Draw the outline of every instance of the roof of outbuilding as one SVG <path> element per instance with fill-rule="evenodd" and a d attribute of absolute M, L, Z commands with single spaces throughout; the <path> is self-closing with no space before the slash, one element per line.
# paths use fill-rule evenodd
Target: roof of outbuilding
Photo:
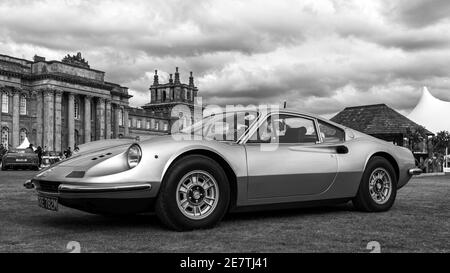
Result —
<path fill-rule="evenodd" d="M 346 108 L 331 119 L 332 121 L 364 133 L 372 135 L 383 134 L 406 134 L 406 128 L 413 128 L 419 126 L 419 125 L 396 111 L 385 104 L 376 104 L 374 105 L 370 105 L 351 107 Z M 426 134 L 433 135 L 430 131 L 426 130 Z"/>

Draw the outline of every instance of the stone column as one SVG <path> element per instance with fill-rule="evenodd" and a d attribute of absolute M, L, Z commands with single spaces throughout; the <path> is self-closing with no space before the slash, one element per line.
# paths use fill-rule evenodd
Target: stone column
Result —
<path fill-rule="evenodd" d="M 62 92 L 58 90 L 58 91 L 55 92 L 55 104 L 54 109 L 55 113 L 55 117 L 54 138 L 54 150 L 58 152 L 60 152 L 65 149 L 68 147 L 66 147 L 62 148 L 62 96 Z"/>
<path fill-rule="evenodd" d="M 18 147 L 21 143 L 20 142 L 20 111 L 19 113 L 20 105 L 20 91 L 18 90 L 14 90 L 13 93 L 13 98 L 12 103 L 13 101 L 12 108 L 13 112 L 12 123 L 12 144 L 13 148 L 14 148 Z"/>
<path fill-rule="evenodd" d="M 125 136 L 129 136 L 129 117 L 128 110 L 126 109 L 124 109 L 124 134 Z"/>
<path fill-rule="evenodd" d="M 121 109 L 122 109 L 120 105 L 116 104 L 115 109 L 115 117 L 114 134 L 114 138 L 118 138 L 119 136 L 120 113 Z"/>
<path fill-rule="evenodd" d="M 36 93 L 36 146 L 40 146 L 43 148 L 43 121 L 43 107 L 44 109 L 43 102 L 43 91 L 39 89 Z"/>
<path fill-rule="evenodd" d="M 75 147 L 75 134 L 74 136 L 75 128 L 75 108 L 74 110 L 75 102 L 75 96 L 73 93 L 69 93 L 68 96 L 68 118 L 67 122 L 68 128 L 68 146 L 73 150 Z"/>
<path fill-rule="evenodd" d="M 2 101 L 4 93 L 2 89 L 0 87 L 0 132 L 1 134 L 2 126 Z"/>
<path fill-rule="evenodd" d="M 110 139 L 111 137 L 111 115 L 111 100 L 106 100 L 106 116 L 105 114 L 106 120 L 106 125 L 105 123 L 106 131 L 106 139 Z"/>
<path fill-rule="evenodd" d="M 105 99 L 103 98 L 98 98 L 97 104 L 96 107 L 96 111 L 97 115 L 96 120 L 96 134 L 97 140 L 101 140 L 105 139 Z"/>
<path fill-rule="evenodd" d="M 85 96 L 84 103 L 84 142 L 87 143 L 91 141 L 91 101 L 92 97 L 90 96 Z"/>
<path fill-rule="evenodd" d="M 54 134 L 54 91 L 52 90 L 45 90 L 44 93 L 44 116 L 43 120 L 44 128 L 43 148 L 46 147 L 48 151 L 54 151 L 54 144 L 53 140 Z"/>

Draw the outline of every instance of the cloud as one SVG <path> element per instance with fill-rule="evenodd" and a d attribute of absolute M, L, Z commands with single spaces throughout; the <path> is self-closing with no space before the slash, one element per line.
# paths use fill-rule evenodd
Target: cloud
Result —
<path fill-rule="evenodd" d="M 404 0 L 400 1 L 390 1 L 390 8 L 387 13 L 393 18 L 401 23 L 411 27 L 418 28 L 424 27 L 444 21 L 448 21 L 448 15 L 450 12 L 450 2 L 446 0 Z"/>
<path fill-rule="evenodd" d="M 158 69 L 161 81 L 167 80 L 170 73 L 174 73 L 176 66 L 180 67 L 182 81 L 187 81 L 189 71 L 193 71 L 201 95 L 208 104 L 251 104 L 288 102 L 289 107 L 327 115 L 334 113 L 347 106 L 376 103 L 386 103 L 397 109 L 406 112 L 414 106 L 420 94 L 422 86 L 427 85 L 433 94 L 440 98 L 450 100 L 448 90 L 450 86 L 450 35 L 445 35 L 450 27 L 447 1 L 364 1 L 306 0 L 302 1 L 236 0 L 199 0 L 194 2 L 177 0 L 131 1 L 104 0 L 100 1 L 72 0 L 4 1 L 0 2 L 0 53 L 29 59 L 36 54 L 52 59 L 60 59 L 68 53 L 82 52 L 93 68 L 105 71 L 107 80 L 128 86 L 133 97 L 131 105 L 138 106 L 148 102 L 148 88 L 152 84 L 154 70 Z"/>

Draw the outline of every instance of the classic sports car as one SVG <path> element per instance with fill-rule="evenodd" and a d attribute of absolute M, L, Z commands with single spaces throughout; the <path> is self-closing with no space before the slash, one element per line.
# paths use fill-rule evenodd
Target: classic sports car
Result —
<path fill-rule="evenodd" d="M 88 212 L 103 214 L 140 213 L 154 210 L 162 222 L 171 229 L 186 230 L 211 227 L 217 224 L 227 212 L 255 208 L 277 208 L 305 204 L 339 203 L 351 201 L 360 210 L 370 212 L 386 211 L 393 205 L 397 190 L 404 186 L 414 174 L 422 173 L 415 166 L 413 154 L 409 150 L 358 132 L 314 115 L 283 109 L 264 113 L 255 111 L 237 111 L 221 113 L 209 116 L 176 134 L 156 137 L 138 142 L 126 139 L 108 140 L 80 145 L 80 152 L 40 173 L 25 185 L 35 187 L 38 193 L 38 202 L 41 207 L 52 210 L 58 210 L 58 204 Z"/>
<path fill-rule="evenodd" d="M 11 149 L 6 152 L 3 156 L 1 162 L 2 164 L 1 169 L 4 170 L 11 168 L 31 169 L 38 170 L 39 168 L 39 163 L 38 156 L 31 150 L 33 149 Z"/>

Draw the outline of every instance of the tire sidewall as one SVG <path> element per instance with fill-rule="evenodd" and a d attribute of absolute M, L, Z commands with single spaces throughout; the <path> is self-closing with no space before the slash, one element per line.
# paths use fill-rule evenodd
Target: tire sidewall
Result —
<path fill-rule="evenodd" d="M 163 195 L 157 198 L 163 198 L 160 202 L 164 202 L 164 208 L 167 209 L 167 215 L 172 223 L 184 230 L 189 229 L 207 228 L 213 226 L 221 220 L 226 212 L 228 207 L 230 196 L 230 189 L 227 177 L 221 166 L 216 161 L 204 156 L 191 155 L 177 161 L 168 171 L 166 176 L 163 181 L 161 194 Z M 195 170 L 201 170 L 210 174 L 217 182 L 219 189 L 219 200 L 213 212 L 203 219 L 195 220 L 189 218 L 182 213 L 179 208 L 176 199 L 178 184 L 183 177 L 188 173 Z"/>
<path fill-rule="evenodd" d="M 395 171 L 391 164 L 385 159 L 380 157 L 374 157 L 368 163 L 361 182 L 360 192 L 368 209 L 372 211 L 384 211 L 388 210 L 392 207 L 394 203 L 396 198 L 397 188 L 397 179 Z M 378 168 L 382 168 L 388 172 L 392 183 L 392 187 L 391 194 L 387 202 L 383 204 L 379 204 L 374 201 L 370 194 L 369 189 L 370 178 L 373 171 Z"/>

